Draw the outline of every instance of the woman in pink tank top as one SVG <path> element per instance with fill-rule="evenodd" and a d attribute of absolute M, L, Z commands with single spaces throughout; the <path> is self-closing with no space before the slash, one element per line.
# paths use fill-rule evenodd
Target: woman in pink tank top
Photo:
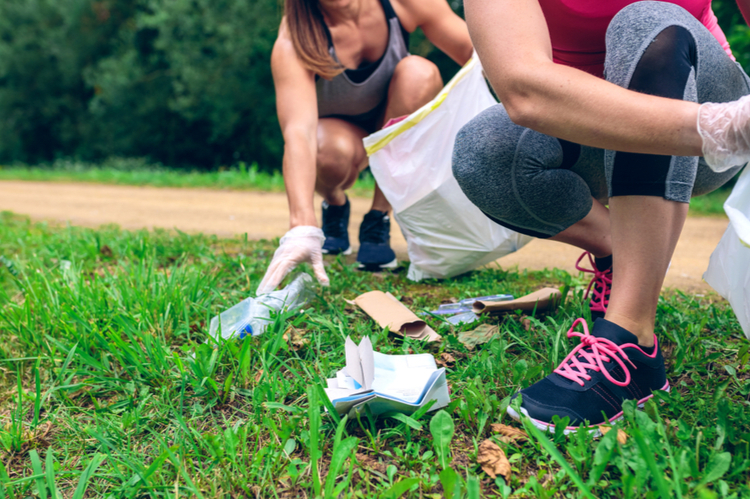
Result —
<path fill-rule="evenodd" d="M 602 76 L 605 54 L 604 38 L 609 22 L 622 8 L 635 2 L 631 0 L 540 0 L 539 2 L 548 25 L 554 62 L 583 70 L 597 76 Z M 712 10 L 710 0 L 683 0 L 672 2 L 682 7 L 696 18 L 711 32 L 731 58 L 733 57 L 725 36 L 718 24 L 717 19 Z"/>
<path fill-rule="evenodd" d="M 521 406 L 511 405 L 507 413 L 518 419 L 522 413 L 541 429 L 551 429 L 554 417 L 570 418 L 567 432 L 587 423 L 598 426 L 621 417 L 623 400 L 634 399 L 641 405 L 657 390 L 669 390 L 663 356 L 654 332 L 656 308 L 662 284 L 687 213 L 690 197 L 716 189 L 735 175 L 750 158 L 750 79 L 736 62 L 707 0 L 642 1 L 620 0 L 465 0 L 465 13 L 471 36 L 488 78 L 502 103 L 481 113 L 459 131 L 453 151 L 453 173 L 467 197 L 493 221 L 525 234 L 560 241 L 585 250 L 575 266 L 594 275 L 587 293 L 593 327 L 582 318 L 574 322 L 567 335 L 582 337 L 582 341 L 547 378 L 521 391 Z M 736 0 L 747 20 L 750 0 Z M 587 258 L 590 268 L 580 265 Z"/>

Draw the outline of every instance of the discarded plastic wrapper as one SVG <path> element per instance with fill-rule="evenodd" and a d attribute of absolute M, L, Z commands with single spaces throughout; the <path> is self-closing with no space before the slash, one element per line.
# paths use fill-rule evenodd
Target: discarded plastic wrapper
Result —
<path fill-rule="evenodd" d="M 248 335 L 256 336 L 262 334 L 271 322 L 270 312 L 285 309 L 291 311 L 304 307 L 314 298 L 313 286 L 314 282 L 310 274 L 302 273 L 293 279 L 291 283 L 281 290 L 274 291 L 255 298 L 248 298 L 212 319 L 209 328 L 209 335 L 216 339 L 220 337 L 224 339 L 237 338 L 241 339 Z M 218 336 L 219 325 L 221 325 L 221 332 Z"/>
<path fill-rule="evenodd" d="M 455 303 L 441 304 L 437 310 L 430 311 L 431 314 L 438 315 L 447 315 L 461 313 L 472 312 L 474 303 L 478 301 L 485 302 L 489 301 L 493 302 L 500 301 L 509 301 L 514 299 L 513 295 L 505 294 L 501 294 L 497 295 L 463 299 Z M 423 315 L 427 313 L 419 313 Z"/>
<path fill-rule="evenodd" d="M 555 309 L 559 305 L 562 294 L 557 288 L 544 288 L 530 294 L 511 301 L 492 302 L 486 302 L 478 301 L 474 303 L 473 310 L 474 314 L 485 314 L 496 315 L 521 310 L 525 312 L 530 312 L 535 310 L 538 312 Z"/>
<path fill-rule="evenodd" d="M 348 414 L 353 416 L 367 406 L 374 415 L 394 411 L 407 414 L 411 414 L 434 399 L 436 403 L 429 409 L 432 411 L 448 405 L 451 401 L 444 368 L 438 369 L 432 354 L 390 355 L 374 352 L 369 337 L 365 337 L 358 347 L 348 336 L 345 344 L 346 360 L 346 367 L 338 372 L 336 378 L 327 379 L 328 386 L 325 390 L 337 413 L 341 415 Z"/>
<path fill-rule="evenodd" d="M 359 307 L 382 327 L 387 328 L 393 333 L 418 340 L 437 341 L 442 339 L 436 332 L 391 294 L 378 291 L 372 291 L 359 296 L 353 301 Z"/>
<path fill-rule="evenodd" d="M 465 323 L 472 323 L 480 319 L 474 312 L 463 312 L 447 318 L 445 320 L 454 325 L 459 325 Z"/>

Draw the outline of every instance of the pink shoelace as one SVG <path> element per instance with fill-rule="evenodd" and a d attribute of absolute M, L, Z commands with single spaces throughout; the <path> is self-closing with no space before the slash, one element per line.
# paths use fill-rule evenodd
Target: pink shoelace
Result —
<path fill-rule="evenodd" d="M 589 294 L 592 294 L 591 304 L 591 310 L 603 312 L 606 312 L 609 301 L 609 297 L 612 281 L 612 271 L 611 267 L 604 271 L 600 271 L 596 266 L 595 260 L 593 256 L 590 252 L 584 252 L 579 258 L 576 263 L 576 269 L 583 272 L 594 274 L 587 288 L 584 298 L 588 298 Z M 591 265 L 591 269 L 580 266 L 581 261 L 587 256 Z M 598 290 L 595 285 L 599 285 Z"/>
<path fill-rule="evenodd" d="M 578 318 L 567 333 L 568 338 L 575 337 L 580 337 L 581 343 L 572 350 L 554 372 L 583 386 L 584 380 L 589 381 L 592 377 L 587 372 L 591 370 L 602 373 L 610 382 L 621 387 L 627 386 L 631 379 L 630 373 L 624 361 L 628 362 L 635 368 L 633 364 L 620 346 L 605 338 L 590 335 L 587 324 L 583 318 Z M 625 381 L 619 381 L 612 377 L 604 365 L 611 360 L 616 361 L 625 373 Z M 584 333 L 573 331 L 579 323 L 583 325 Z"/>

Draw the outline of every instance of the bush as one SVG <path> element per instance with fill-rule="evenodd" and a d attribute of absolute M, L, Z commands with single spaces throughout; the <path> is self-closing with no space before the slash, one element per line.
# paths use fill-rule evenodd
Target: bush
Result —
<path fill-rule="evenodd" d="M 279 170 L 283 145 L 275 113 L 274 92 L 270 69 L 270 53 L 281 16 L 279 0 L 1 0 L 0 5 L 0 162 L 41 163 L 65 156 L 91 162 L 112 156 L 144 158 L 176 167 L 209 169 L 242 161 L 259 164 L 262 170 Z M 733 0 L 714 0 L 715 9 L 741 64 L 750 69 L 750 34 Z M 446 82 L 458 67 L 428 42 L 420 31 L 411 36 L 411 51 L 436 62 Z M 450 0 L 451 6 L 462 15 L 462 0 Z"/>

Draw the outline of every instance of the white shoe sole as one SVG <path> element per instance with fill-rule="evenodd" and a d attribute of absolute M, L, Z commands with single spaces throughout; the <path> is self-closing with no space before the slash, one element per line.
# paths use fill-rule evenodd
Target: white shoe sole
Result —
<path fill-rule="evenodd" d="M 322 254 L 327 255 L 351 255 L 352 253 L 352 248 L 350 245 L 347 249 L 342 252 L 340 252 L 337 254 L 332 254 L 326 250 L 321 250 Z"/>
<path fill-rule="evenodd" d="M 379 266 L 373 265 L 367 265 L 362 263 L 358 263 L 359 265 L 359 269 L 373 268 L 377 267 L 382 270 L 383 269 L 394 269 L 399 266 L 398 265 L 398 260 L 397 258 L 392 261 L 388 263 Z"/>

